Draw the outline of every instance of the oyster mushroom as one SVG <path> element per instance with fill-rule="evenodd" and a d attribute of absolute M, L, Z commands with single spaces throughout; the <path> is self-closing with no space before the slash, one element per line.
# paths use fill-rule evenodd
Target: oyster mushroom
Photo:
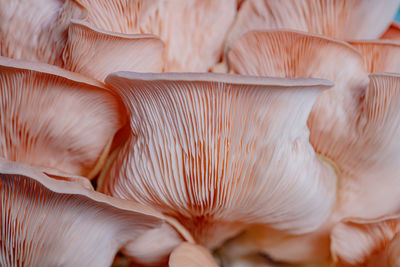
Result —
<path fill-rule="evenodd" d="M 112 91 L 106 88 L 101 84 L 78 74 L 66 71 L 50 65 L 9 59 L 0 57 L 0 152 L 0 156 L 10 160 L 56 169 L 66 173 L 80 175 L 90 178 L 94 177 L 102 167 L 109 150 L 114 134 L 123 125 L 125 118 L 118 96 Z"/>
<path fill-rule="evenodd" d="M 165 71 L 206 71 L 219 60 L 226 34 L 230 27 L 236 13 L 236 0 L 198 0 L 190 1 L 182 0 L 176 1 L 148 0 L 115 0 L 111 1 L 95 0 L 76 0 L 86 13 L 85 21 L 97 28 L 102 30 L 120 33 L 131 34 L 143 33 L 148 34 L 154 34 L 160 37 L 165 44 Z"/>
<path fill-rule="evenodd" d="M 335 200 L 336 175 L 330 166 L 317 157 L 308 140 L 309 132 L 306 123 L 309 112 L 315 100 L 321 92 L 332 85 L 327 81 L 315 79 L 289 79 L 245 77 L 219 74 L 144 74 L 121 72 L 107 76 L 106 82 L 120 93 L 130 115 L 131 136 L 107 170 L 99 189 L 107 194 L 120 198 L 131 200 L 151 206 L 176 219 L 186 227 L 198 243 L 213 249 L 251 223 L 267 224 L 274 228 L 293 233 L 304 233 L 314 230 L 326 219 Z"/>
<path fill-rule="evenodd" d="M 63 180 L 55 179 L 39 168 L 24 164 L 0 159 L 0 204 L 1 216 L 0 265 L 6 266 L 110 266 L 115 255 L 120 248 L 128 242 L 133 241 L 147 231 L 160 227 L 166 220 L 165 216 L 149 208 L 130 202 L 109 197 L 82 186 L 87 180 L 83 177 L 70 180 L 65 176 Z M 77 183 L 80 178 L 81 184 Z"/>
<path fill-rule="evenodd" d="M 386 29 L 389 26 L 395 15 L 399 4 L 399 0 L 388 0 L 384 1 L 378 0 L 334 0 L 330 1 L 312 0 L 287 0 L 283 1 L 267 0 L 247 0 L 242 4 L 228 38 L 228 46 L 243 34 L 252 30 L 262 30 L 287 29 L 303 31 L 327 36 L 339 39 L 377 39 Z"/>
<path fill-rule="evenodd" d="M 393 267 L 400 266 L 399 256 L 400 248 L 400 218 L 398 214 L 373 219 L 351 218 L 344 220 L 336 225 L 333 230 L 331 236 L 332 243 L 331 246 L 331 252 L 335 261 L 349 265 L 376 266 L 384 266 Z"/>
<path fill-rule="evenodd" d="M 372 218 L 396 211 L 400 204 L 396 199 L 398 191 L 395 185 L 398 174 L 395 152 L 398 146 L 399 135 L 397 128 L 400 124 L 396 116 L 398 87 L 397 75 L 383 74 L 375 74 L 370 76 L 369 88 L 365 87 L 366 70 L 386 70 L 397 71 L 397 63 L 390 59 L 396 57 L 397 45 L 386 42 L 370 42 L 368 46 L 363 42 L 362 56 L 350 47 L 346 43 L 303 33 L 282 31 L 248 33 L 234 43 L 228 56 L 233 69 L 243 74 L 278 75 L 285 77 L 316 77 L 329 79 L 335 82 L 333 89 L 320 95 L 311 112 L 308 122 L 310 129 L 310 142 L 315 148 L 337 171 L 339 179 L 338 202 L 330 218 L 318 230 L 311 234 L 294 236 L 261 226 L 255 226 L 247 230 L 247 234 L 235 241 L 240 245 L 249 246 L 248 250 L 261 250 L 278 260 L 300 261 L 329 257 L 329 234 L 334 223 L 349 216 Z M 378 57 L 372 57 L 374 51 L 382 51 Z M 324 55 L 324 61 L 319 59 Z M 235 247 L 233 242 L 230 247 Z M 246 58 L 250 61 L 241 60 Z"/>
<path fill-rule="evenodd" d="M 64 68 L 81 73 L 87 76 L 103 81 L 109 73 L 122 70 L 126 71 L 147 72 L 161 72 L 163 68 L 163 55 L 164 43 L 157 37 L 152 35 L 138 34 L 121 34 L 108 32 L 97 29 L 82 21 L 73 21 L 69 27 L 68 40 L 63 54 Z"/>
<path fill-rule="evenodd" d="M 392 41 L 386 40 L 375 40 L 373 41 L 350 41 L 349 43 L 360 51 L 363 57 L 365 68 L 368 73 L 379 72 L 393 72 L 400 73 L 400 43 Z"/>
<path fill-rule="evenodd" d="M 62 54 L 66 41 L 68 26 L 72 18 L 81 18 L 84 12 L 78 7 L 74 1 L 66 0 L 26 0 L 22 1 L 6 0 L 0 0 L 0 56 L 26 60 L 43 62 L 63 67 Z"/>

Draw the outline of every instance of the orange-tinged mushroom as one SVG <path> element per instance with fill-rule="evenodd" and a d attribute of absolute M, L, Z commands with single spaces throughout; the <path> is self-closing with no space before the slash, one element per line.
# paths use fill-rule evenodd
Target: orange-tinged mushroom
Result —
<path fill-rule="evenodd" d="M 108 1 L 98 0 L 76 0 L 86 10 L 87 14 L 85 21 L 97 28 L 108 31 L 129 34 L 145 33 L 158 35 L 165 43 L 166 71 L 206 71 L 210 68 L 219 60 L 226 34 L 232 24 L 236 11 L 236 0 L 196 0 L 192 1 L 182 0 L 169 1 L 157 0 L 112 0 Z"/>
<path fill-rule="evenodd" d="M 349 43 L 360 51 L 363 57 L 365 68 L 368 73 L 379 72 L 393 72 L 400 73 L 400 42 L 391 41 L 387 40 L 375 40 L 373 41 L 350 41 Z"/>
<path fill-rule="evenodd" d="M 83 12 L 74 1 L 50 0 L 28 0 L 24 1 L 4 0 L 0 0 L 0 56 L 8 57 L 32 61 L 37 61 L 62 66 L 62 54 L 66 41 L 68 26 L 72 18 L 82 18 Z"/>
<path fill-rule="evenodd" d="M 103 31 L 90 26 L 87 23 L 79 21 L 73 21 L 69 28 L 67 44 L 63 54 L 64 68 L 83 74 L 101 81 L 109 74 L 116 71 L 155 72 L 161 72 L 164 64 L 163 55 L 164 43 L 157 37 L 152 35 L 138 34 L 121 34 Z"/>
<path fill-rule="evenodd" d="M 332 84 L 326 81 L 315 79 L 274 79 L 218 74 L 142 74 L 121 72 L 107 77 L 106 82 L 120 93 L 130 115 L 131 137 L 121 150 L 107 173 L 100 189 L 107 194 L 149 205 L 178 220 L 192 233 L 196 241 L 210 248 L 214 248 L 249 224 L 254 223 L 268 224 L 272 227 L 293 233 L 302 233 L 314 230 L 325 220 L 335 199 L 336 176 L 332 168 L 317 157 L 308 140 L 307 118 L 314 101 L 320 93 Z"/>
<path fill-rule="evenodd" d="M 285 233 L 275 233 L 271 239 L 271 229 L 260 226 L 248 230 L 246 235 L 237 240 L 238 245 L 243 244 L 266 252 L 277 260 L 300 261 L 328 256 L 330 230 L 334 223 L 348 216 L 356 216 L 372 218 L 396 211 L 400 205 L 396 200 L 399 196 L 396 184 L 399 172 L 395 154 L 398 147 L 400 118 L 395 114 L 398 109 L 398 79 L 396 75 L 383 75 L 375 74 L 371 76 L 369 88 L 365 87 L 366 71 L 371 70 L 384 70 L 397 71 L 397 45 L 389 42 L 358 42 L 362 55 L 343 42 L 328 39 L 324 37 L 295 32 L 282 31 L 250 32 L 234 43 L 228 57 L 232 68 L 241 74 L 276 75 L 284 77 L 316 77 L 329 79 L 335 82 L 333 89 L 321 94 L 311 112 L 308 124 L 310 128 L 310 141 L 317 151 L 336 168 L 339 178 L 338 203 L 330 219 L 311 235 L 289 236 Z"/>
<path fill-rule="evenodd" d="M 349 218 L 337 224 L 334 228 L 331 235 L 332 244 L 331 245 L 331 252 L 335 261 L 349 265 L 375 266 L 400 267 L 399 257 L 400 243 L 400 216 L 397 214 L 373 219 Z"/>
<path fill-rule="evenodd" d="M 121 102 L 114 92 L 104 87 L 100 83 L 75 73 L 69 72 L 47 64 L 27 62 L 0 57 L 0 137 L 0 156 L 12 160 L 46 167 L 59 170 L 66 173 L 80 175 L 90 178 L 95 176 L 104 163 L 114 134 L 123 124 L 125 117 Z"/>
<path fill-rule="evenodd" d="M 280 1 L 272 0 L 247 0 L 242 4 L 228 39 L 228 46 L 243 34 L 249 31 L 254 30 L 291 29 L 324 35 L 339 39 L 377 39 L 386 29 L 389 26 L 395 15 L 399 4 L 399 0 L 288 0 Z"/>
<path fill-rule="evenodd" d="M 40 168 L 0 159 L 0 201 L 1 217 L 0 266 L 110 266 L 116 252 L 128 242 L 133 241 L 144 233 L 158 228 L 167 221 L 165 216 L 147 207 L 127 201 L 112 198 L 84 187 L 75 181 L 79 178 L 58 180 L 46 175 Z M 83 182 L 85 178 L 80 178 Z"/>
<path fill-rule="evenodd" d="M 185 242 L 176 247 L 171 254 L 169 261 L 169 267 L 179 267 L 183 266 L 188 267 L 219 267 L 210 253 L 207 249 L 201 246 Z"/>
<path fill-rule="evenodd" d="M 386 31 L 380 38 L 381 39 L 386 39 L 395 40 L 399 41 L 400 39 L 400 25 L 398 22 L 394 21 Z"/>

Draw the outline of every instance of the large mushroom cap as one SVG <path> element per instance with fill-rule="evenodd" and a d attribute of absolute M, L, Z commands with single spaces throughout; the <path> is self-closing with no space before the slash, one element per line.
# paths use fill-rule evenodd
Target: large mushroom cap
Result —
<path fill-rule="evenodd" d="M 71 18 L 79 19 L 85 14 L 78 6 L 75 1 L 51 0 L 26 0 L 22 1 L 6 0 L 0 0 L 0 56 L 26 60 L 43 62 L 60 66 L 63 66 L 62 57 L 62 52 L 65 46 L 68 28 Z"/>
<path fill-rule="evenodd" d="M 192 1 L 182 0 L 167 1 L 159 0 L 112 0 L 108 1 L 98 0 L 76 0 L 87 12 L 86 21 L 97 28 L 108 31 L 130 34 L 145 33 L 158 35 L 165 44 L 165 54 L 166 58 L 165 71 L 207 71 L 219 60 L 226 34 L 233 21 L 236 11 L 236 0 L 196 0 Z"/>
<path fill-rule="evenodd" d="M 260 30 L 287 29 L 296 30 L 329 36 L 338 39 L 377 39 L 386 29 L 390 24 L 395 15 L 399 2 L 398 0 L 389 0 L 385 1 L 377 0 L 334 0 L 330 1 L 326 0 L 286 0 L 282 1 L 268 0 L 247 0 L 242 4 L 228 39 L 228 46 L 243 34 L 252 30 Z"/>
<path fill-rule="evenodd" d="M 106 82 L 120 93 L 130 115 L 130 127 L 132 131 L 129 141 L 121 150 L 109 171 L 101 189 L 105 193 L 125 199 L 129 199 L 152 206 L 180 221 L 194 236 L 195 240 L 209 247 L 214 247 L 243 228 L 247 223 L 264 223 L 289 232 L 301 233 L 313 230 L 326 219 L 335 198 L 336 177 L 333 170 L 317 157 L 308 140 L 309 133 L 306 123 L 309 112 L 317 96 L 332 83 L 323 80 L 264 78 L 215 74 L 143 74 L 122 72 L 108 76 Z"/>
<path fill-rule="evenodd" d="M 99 83 L 78 74 L 69 72 L 50 65 L 14 60 L 1 57 L 0 62 L 0 156 L 8 159 L 60 170 L 67 173 L 85 176 L 90 178 L 96 175 L 103 164 L 115 132 L 121 127 L 125 118 L 118 98 L 112 91 L 105 88 Z"/>
<path fill-rule="evenodd" d="M 73 179 L 57 180 L 43 173 L 41 169 L 24 164 L 0 159 L 0 203 L 1 219 L 0 262 L 1 266 L 110 266 L 115 255 L 120 248 L 128 242 L 132 241 L 147 231 L 160 227 L 165 220 L 163 215 L 149 208 L 131 202 L 115 199 L 83 187 Z"/>
<path fill-rule="evenodd" d="M 64 67 L 72 71 L 81 73 L 98 80 L 103 81 L 108 74 L 112 72 L 119 71 L 153 72 L 161 72 L 164 64 L 163 57 L 164 44 L 159 38 L 153 35 L 139 34 L 124 34 L 108 32 L 97 29 L 82 21 L 73 21 L 69 28 L 67 45 L 64 51 L 63 59 L 65 64 Z"/>

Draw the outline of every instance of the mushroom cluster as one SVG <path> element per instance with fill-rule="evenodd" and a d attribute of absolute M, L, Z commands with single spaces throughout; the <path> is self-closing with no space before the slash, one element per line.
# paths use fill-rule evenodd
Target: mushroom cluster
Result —
<path fill-rule="evenodd" d="M 376 266 L 400 267 L 400 25 L 393 22 L 400 0 L 21 0 L 0 0 L 0 266 L 169 266 L 173 267 L 250 266 Z"/>

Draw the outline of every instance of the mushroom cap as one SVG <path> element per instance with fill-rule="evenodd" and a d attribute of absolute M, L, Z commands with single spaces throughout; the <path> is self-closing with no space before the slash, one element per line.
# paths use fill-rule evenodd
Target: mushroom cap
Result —
<path fill-rule="evenodd" d="M 77 74 L 50 65 L 16 60 L 0 57 L 0 108 L 1 112 L 0 121 L 0 156 L 12 160 L 46 167 L 59 170 L 66 173 L 84 176 L 90 178 L 95 176 L 104 163 L 115 132 L 123 125 L 125 118 L 123 107 L 117 95 L 100 83 Z"/>
<path fill-rule="evenodd" d="M 379 72 L 389 72 L 400 73 L 400 42 L 393 41 L 387 40 L 375 40 L 371 41 L 365 40 L 366 41 L 360 40 L 362 41 L 350 41 L 349 43 L 360 51 L 363 57 L 365 68 L 368 73 Z"/>
<path fill-rule="evenodd" d="M 334 261 L 352 265 L 375 266 L 390 266 L 394 267 L 399 265 L 400 234 L 400 218 L 398 214 L 371 219 L 353 218 L 348 218 L 342 221 L 335 226 L 332 232 L 331 237 L 332 242 L 331 247 L 331 251 Z"/>
<path fill-rule="evenodd" d="M 128 242 L 132 241 L 147 231 L 160 227 L 165 221 L 165 216 L 147 207 L 134 203 L 118 199 L 112 198 L 84 187 L 75 181 L 79 178 L 69 179 L 65 176 L 63 180 L 53 178 L 44 173 L 40 168 L 21 163 L 0 159 L 0 203 L 1 215 L 0 265 L 5 266 L 14 266 L 18 265 L 31 266 L 110 266 L 115 255 L 120 248 Z"/>
<path fill-rule="evenodd" d="M 254 223 L 264 223 L 276 228 L 295 233 L 302 233 L 313 230 L 325 220 L 335 199 L 336 176 L 333 170 L 316 156 L 308 140 L 307 118 L 314 101 L 323 90 L 333 85 L 328 81 L 316 79 L 291 79 L 265 78 L 211 73 L 207 74 L 188 73 L 160 74 L 146 74 L 119 72 L 107 77 L 106 82 L 120 93 L 130 115 L 131 137 L 121 150 L 107 173 L 100 190 L 110 195 L 125 199 L 129 199 L 152 206 L 182 223 L 193 234 L 196 241 L 211 248 L 216 246 L 248 225 Z"/>
<path fill-rule="evenodd" d="M 47 0 L 28 0 L 24 1 L 4 0 L 0 0 L 0 4 L 1 8 L 0 13 L 0 56 L 31 61 L 43 62 L 63 67 L 62 54 L 66 41 L 68 26 L 72 18 L 81 18 L 84 12 L 78 6 L 75 1 Z"/>
<path fill-rule="evenodd" d="M 139 34 L 125 34 L 108 32 L 97 29 L 82 21 L 72 21 L 69 27 L 68 38 L 67 44 L 63 54 L 64 68 L 83 74 L 101 81 L 111 72 L 120 71 L 153 72 L 161 72 L 164 64 L 163 59 L 163 54 L 164 44 L 159 38 L 153 35 Z"/>
<path fill-rule="evenodd" d="M 171 72 L 182 71 L 207 71 L 219 60 L 226 34 L 232 24 L 236 11 L 236 0 L 205 1 L 201 0 L 188 1 L 184 0 L 167 1 L 159 0 L 112 0 L 108 1 L 98 0 L 76 0 L 87 12 L 86 21 L 95 27 L 103 30 L 128 34 L 149 33 L 157 35 L 165 44 L 165 71 Z"/>
<path fill-rule="evenodd" d="M 227 44 L 228 48 L 235 40 L 248 31 L 255 30 L 287 29 L 296 30 L 329 36 L 338 39 L 377 39 L 386 29 L 390 24 L 396 13 L 399 4 L 399 0 L 390 0 L 386 1 L 376 0 L 329 1 L 311 0 L 288 0 L 284 1 L 266 0 L 247 0 L 242 4 L 228 38 Z"/>

